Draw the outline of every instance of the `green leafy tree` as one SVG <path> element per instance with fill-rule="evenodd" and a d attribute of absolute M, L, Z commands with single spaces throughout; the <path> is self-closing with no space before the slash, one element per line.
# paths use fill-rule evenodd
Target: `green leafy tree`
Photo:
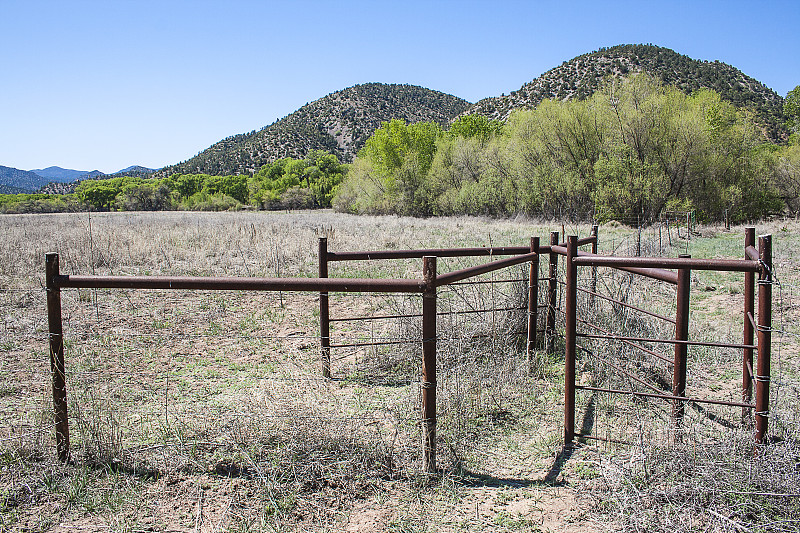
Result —
<path fill-rule="evenodd" d="M 800 134 L 800 84 L 788 93 L 786 98 L 784 101 L 783 111 L 786 118 L 786 125 L 795 137 L 795 141 L 797 141 Z"/>

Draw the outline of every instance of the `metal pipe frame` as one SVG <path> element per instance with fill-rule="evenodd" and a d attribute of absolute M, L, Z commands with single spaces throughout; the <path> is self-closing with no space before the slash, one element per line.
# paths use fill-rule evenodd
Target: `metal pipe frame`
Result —
<path fill-rule="evenodd" d="M 423 443 L 423 473 L 432 474 L 436 472 L 436 391 L 437 381 L 436 374 L 437 302 L 437 257 L 427 256 L 423 258 L 423 277 L 425 285 L 425 291 L 422 298 L 423 319 L 422 330 L 423 353 L 422 374 L 422 405 Z"/>
<path fill-rule="evenodd" d="M 396 259 L 419 259 L 427 256 L 444 257 L 466 257 L 512 255 L 524 254 L 529 252 L 529 247 L 512 246 L 504 247 L 481 247 L 446 249 L 389 250 L 375 251 L 333 252 L 328 252 L 328 261 L 350 261 Z"/>
<path fill-rule="evenodd" d="M 689 311 L 691 280 L 691 269 L 682 267 L 678 272 L 675 336 L 675 341 L 688 341 Z M 674 348 L 674 360 L 672 390 L 674 397 L 685 397 L 688 351 L 688 346 L 682 342 L 677 342 Z M 685 403 L 674 400 L 672 413 L 676 428 L 681 426 L 685 412 Z M 680 258 L 689 259 L 689 257 L 681 254 Z"/>
<path fill-rule="evenodd" d="M 758 322 L 757 326 L 758 348 L 755 381 L 755 421 L 756 431 L 755 442 L 760 445 L 766 443 L 769 414 L 769 394 L 772 320 L 772 285 L 774 281 L 772 273 L 772 240 L 771 235 L 764 235 L 759 237 L 759 252 L 760 262 L 763 267 L 759 273 L 758 286 Z"/>
<path fill-rule="evenodd" d="M 324 378 L 331 378 L 330 344 L 330 327 L 329 304 L 329 297 L 327 291 L 321 291 L 319 297 L 320 335 L 322 374 Z M 328 260 L 327 237 L 320 237 L 318 245 L 318 255 L 319 279 L 328 279 Z"/>
<path fill-rule="evenodd" d="M 566 316 L 565 341 L 565 396 L 564 403 L 565 415 L 564 442 L 565 446 L 571 445 L 574 439 L 575 397 L 577 306 L 577 268 L 574 262 L 578 249 L 578 241 L 577 236 L 569 236 L 567 245 L 566 268 L 567 285 L 565 297 Z"/>
<path fill-rule="evenodd" d="M 46 284 L 49 336 L 49 346 L 52 380 L 52 393 L 54 408 L 53 412 L 56 435 L 56 447 L 59 460 L 64 463 L 69 462 L 70 452 L 70 446 L 65 373 L 64 349 L 60 287 L 54 283 L 59 276 L 59 257 L 57 253 L 48 253 L 45 258 L 46 270 Z"/>
<path fill-rule="evenodd" d="M 530 261 L 528 287 L 528 310 L 527 333 L 527 357 L 529 368 L 529 374 L 534 374 L 536 370 L 534 351 L 536 347 L 537 339 L 538 297 L 539 259 L 539 247 L 540 241 L 539 237 L 532 237 L 530 243 L 530 252 L 534 254 L 534 258 Z"/>
<path fill-rule="evenodd" d="M 153 289 L 220 290 L 281 291 L 313 292 L 317 291 L 340 292 L 378 292 L 423 293 L 425 283 L 421 280 L 397 279 L 316 278 L 249 278 L 215 277 L 147 276 L 106 276 L 60 275 L 52 277 L 53 286 L 59 288 L 92 288 Z"/>

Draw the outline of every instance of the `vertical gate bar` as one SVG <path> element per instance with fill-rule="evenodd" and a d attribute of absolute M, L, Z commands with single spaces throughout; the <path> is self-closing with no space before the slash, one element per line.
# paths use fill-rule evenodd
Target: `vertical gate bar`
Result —
<path fill-rule="evenodd" d="M 575 396 L 576 338 L 577 310 L 577 268 L 573 261 L 577 255 L 578 247 L 578 236 L 569 236 L 567 241 L 566 272 L 566 286 L 565 305 L 566 309 L 565 348 L 565 422 L 564 444 L 569 446 L 574 440 Z"/>
<path fill-rule="evenodd" d="M 744 275 L 744 291 L 743 344 L 748 345 L 752 345 L 754 340 L 754 329 L 750 318 L 755 316 L 754 302 L 755 298 L 755 272 L 746 272 Z M 744 403 L 749 403 L 752 399 L 752 379 L 751 374 L 753 367 L 753 348 L 743 348 L 743 355 L 742 382 L 742 398 Z M 747 227 L 745 230 L 745 259 L 749 259 L 746 250 L 749 245 L 755 247 L 755 227 Z M 747 421 L 751 414 L 749 409 L 743 407 L 742 412 L 742 421 L 743 425 Z"/>
<path fill-rule="evenodd" d="M 539 237 L 531 237 L 530 244 L 530 251 L 537 254 L 530 262 L 529 271 L 528 304 L 528 321 L 527 356 L 530 374 L 535 374 L 535 360 L 534 353 L 537 341 L 538 309 L 539 257 L 539 249 L 540 241 Z"/>
<path fill-rule="evenodd" d="M 423 450 L 423 473 L 434 473 L 436 469 L 436 343 L 437 292 L 435 285 L 437 273 L 437 264 L 436 257 L 426 255 L 423 259 L 423 278 L 425 285 L 422 301 L 423 326 L 422 324 L 423 349 L 422 376 L 422 402 Z"/>
<path fill-rule="evenodd" d="M 319 301 L 321 358 L 322 364 L 322 374 L 324 378 L 331 378 L 330 350 L 330 333 L 329 310 L 329 297 L 328 292 L 320 292 Z M 327 240 L 326 236 L 319 238 L 319 278 L 328 278 L 328 263 Z"/>
<path fill-rule="evenodd" d="M 591 234 L 593 238 L 591 245 L 591 253 L 596 255 L 598 252 L 598 225 L 594 224 L 591 229 Z M 591 272 L 592 277 L 591 280 L 591 289 L 592 293 L 596 293 L 597 291 L 597 267 L 593 266 Z M 590 307 L 593 308 L 595 303 L 595 298 L 594 294 L 590 295 Z"/>
<path fill-rule="evenodd" d="M 678 271 L 678 281 L 677 286 L 675 339 L 679 341 L 688 341 L 689 312 L 691 269 L 681 267 Z M 672 390 L 673 396 L 685 396 L 687 367 L 688 345 L 684 343 L 676 343 L 674 349 L 674 364 Z M 677 429 L 681 425 L 685 410 L 685 402 L 678 400 L 673 400 L 672 415 Z M 679 258 L 690 258 L 689 254 L 680 254 Z"/>
<path fill-rule="evenodd" d="M 67 462 L 70 454 L 69 431 L 66 390 L 63 335 L 60 288 L 55 285 L 54 278 L 59 275 L 59 255 L 55 253 L 47 253 L 45 258 L 46 268 L 46 283 L 49 335 L 49 345 L 52 379 L 52 391 L 54 406 L 54 421 L 56 433 L 56 449 L 60 461 Z"/>
<path fill-rule="evenodd" d="M 556 311 L 557 285 L 557 273 L 558 253 L 551 251 L 549 255 L 549 272 L 548 295 L 547 302 L 548 306 L 548 310 L 546 328 L 547 350 L 550 354 L 554 349 L 554 342 Z M 559 244 L 559 232 L 551 231 L 550 245 L 554 246 Z"/>
<path fill-rule="evenodd" d="M 755 408 L 756 444 L 764 444 L 766 439 L 769 413 L 769 396 L 772 314 L 772 285 L 773 281 L 772 268 L 772 242 L 771 235 L 759 236 L 759 260 L 761 264 L 758 285 L 758 320 L 757 333 L 758 339 L 757 368 L 755 378 L 755 386 L 756 404 Z"/>

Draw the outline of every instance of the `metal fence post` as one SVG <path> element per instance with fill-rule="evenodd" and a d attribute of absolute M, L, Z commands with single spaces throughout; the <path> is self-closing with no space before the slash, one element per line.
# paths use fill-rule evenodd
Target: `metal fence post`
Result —
<path fill-rule="evenodd" d="M 330 333 L 329 310 L 329 299 L 328 292 L 322 291 L 319 297 L 320 333 L 321 356 L 322 366 L 322 374 L 324 378 L 331 378 L 330 350 Z M 322 236 L 319 240 L 319 278 L 328 278 L 328 265 L 327 238 Z"/>
<path fill-rule="evenodd" d="M 557 299 L 557 272 L 558 254 L 552 250 L 549 255 L 549 276 L 547 306 L 548 306 L 546 328 L 546 336 L 547 347 L 548 354 L 554 350 L 554 342 Z M 559 232 L 551 231 L 550 245 L 554 246 L 559 244 Z"/>
<path fill-rule="evenodd" d="M 423 437 L 423 473 L 434 473 L 436 469 L 436 342 L 437 296 L 435 284 L 437 273 L 436 256 L 424 256 L 423 261 L 423 278 L 425 285 L 422 301 L 422 341 L 423 345 L 422 380 L 422 415 Z"/>
<path fill-rule="evenodd" d="M 689 313 L 691 270 L 687 268 L 680 268 L 678 273 L 675 337 L 676 341 L 688 341 Z M 673 396 L 685 396 L 687 367 L 688 347 L 686 343 L 677 342 L 674 348 L 674 362 L 672 392 Z M 685 402 L 678 400 L 673 400 L 672 414 L 677 428 L 682 422 L 685 410 Z M 679 258 L 691 258 L 686 254 L 680 254 Z"/>
<path fill-rule="evenodd" d="M 772 285 L 773 281 L 772 268 L 772 252 L 771 235 L 764 235 L 759 237 L 759 260 L 761 264 L 758 283 L 758 324 L 757 329 L 758 343 L 757 366 L 755 378 L 755 387 L 756 403 L 755 408 L 756 444 L 764 444 L 766 439 L 769 413 L 769 395 L 771 344 L 772 314 Z"/>
<path fill-rule="evenodd" d="M 530 251 L 537 254 L 530 262 L 529 271 L 528 304 L 528 322 L 527 355 L 529 366 L 529 373 L 534 374 L 536 370 L 534 353 L 537 341 L 538 309 L 539 257 L 539 249 L 540 241 L 539 237 L 531 237 L 530 246 Z"/>
<path fill-rule="evenodd" d="M 54 278 L 59 275 L 59 255 L 55 253 L 46 253 L 46 283 L 49 335 L 49 345 L 52 379 L 52 391 L 54 406 L 54 421 L 56 433 L 56 446 L 59 460 L 66 463 L 69 459 L 70 451 L 65 375 L 64 351 L 62 321 L 60 288 L 55 285 Z"/>
<path fill-rule="evenodd" d="M 754 303 L 755 297 L 755 272 L 746 272 L 744 275 L 744 306 L 743 329 L 743 344 L 751 346 L 754 342 L 754 330 L 753 323 L 755 315 Z M 752 399 L 753 353 L 753 348 L 743 348 L 743 355 L 742 382 L 742 398 L 744 403 L 750 403 Z M 744 245 L 745 249 L 744 259 L 750 259 L 746 251 L 749 246 L 755 247 L 755 227 L 747 227 L 745 230 L 745 241 Z M 751 414 L 749 408 L 742 408 L 742 424 L 746 423 Z"/>
<path fill-rule="evenodd" d="M 566 272 L 566 285 L 565 306 L 566 316 L 565 339 L 565 422 L 564 444 L 569 446 L 574 440 L 575 398 L 576 343 L 577 305 L 577 267 L 572 260 L 577 256 L 578 246 L 578 236 L 569 236 L 567 241 Z"/>
<path fill-rule="evenodd" d="M 591 245 L 591 253 L 597 255 L 598 251 L 598 225 L 593 225 L 591 229 L 591 235 L 593 238 Z M 591 292 L 596 294 L 597 290 L 597 267 L 593 266 L 591 270 Z M 593 308 L 595 304 L 595 298 L 594 294 L 590 294 L 590 301 L 589 305 Z"/>

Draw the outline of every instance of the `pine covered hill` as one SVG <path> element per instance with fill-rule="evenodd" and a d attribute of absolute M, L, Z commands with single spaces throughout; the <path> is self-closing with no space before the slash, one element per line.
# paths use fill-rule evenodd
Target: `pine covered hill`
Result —
<path fill-rule="evenodd" d="M 470 102 L 451 95 L 412 85 L 369 83 L 351 87 L 338 91 L 305 105 L 295 112 L 260 130 L 232 136 L 220 141 L 186 161 L 160 170 L 157 175 L 200 173 L 218 175 L 251 173 L 266 164 L 284 157 L 303 158 L 312 150 L 319 149 L 335 154 L 342 162 L 351 162 L 357 152 L 382 122 L 397 118 L 410 123 L 433 121 L 444 126 L 470 106 Z"/>
<path fill-rule="evenodd" d="M 688 94 L 702 88 L 714 89 L 724 99 L 739 107 L 748 107 L 755 112 L 763 126 L 765 134 L 773 142 L 784 140 L 787 134 L 784 125 L 783 108 L 783 98 L 760 82 L 746 75 L 734 67 L 718 61 L 711 62 L 695 60 L 666 48 L 650 45 L 618 45 L 576 57 L 550 70 L 508 95 L 486 98 L 473 105 L 466 113 L 482 115 L 493 119 L 506 120 L 513 110 L 523 108 L 533 108 L 546 99 L 564 100 L 586 98 L 598 90 L 608 77 L 620 77 L 640 72 L 644 72 L 660 79 L 666 84 L 676 86 Z"/>

